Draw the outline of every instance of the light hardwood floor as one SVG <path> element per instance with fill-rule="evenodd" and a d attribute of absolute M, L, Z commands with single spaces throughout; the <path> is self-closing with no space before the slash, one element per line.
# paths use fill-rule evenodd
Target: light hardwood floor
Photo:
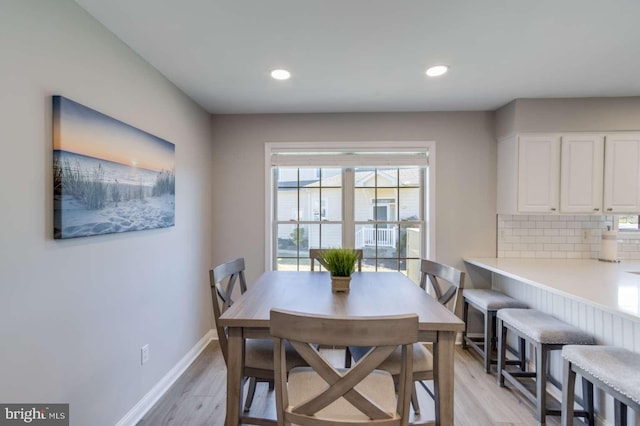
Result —
<path fill-rule="evenodd" d="M 223 425 L 225 416 L 226 370 L 223 358 L 217 341 L 212 341 L 197 359 L 137 425 L 142 426 L 167 426 L 171 425 L 190 426 L 208 425 L 213 426 Z M 533 408 L 512 390 L 499 388 L 496 383 L 495 375 L 488 375 L 484 373 L 480 360 L 470 351 L 466 351 L 457 346 L 455 354 L 455 426 L 537 425 L 533 415 Z M 251 412 L 267 413 L 267 416 L 275 419 L 274 392 L 269 392 L 266 384 L 258 384 Z M 420 389 L 422 415 L 414 420 L 418 423 L 434 419 L 432 402 L 425 392 Z M 559 418 L 548 416 L 546 425 L 555 426 L 560 425 Z M 338 354 L 335 359 L 341 360 L 343 356 Z"/>

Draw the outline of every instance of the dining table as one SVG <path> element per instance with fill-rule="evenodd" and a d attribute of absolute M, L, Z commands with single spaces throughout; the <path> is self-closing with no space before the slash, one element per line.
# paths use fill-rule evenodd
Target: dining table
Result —
<path fill-rule="evenodd" d="M 417 313 L 419 324 L 419 341 L 433 343 L 434 392 L 435 400 L 435 425 L 454 426 L 454 346 L 457 332 L 463 331 L 464 323 L 455 315 L 401 272 L 353 272 L 349 292 L 334 293 L 331 289 L 331 280 L 328 272 L 293 271 L 267 271 L 220 316 L 220 325 L 228 329 L 228 350 L 226 410 L 225 426 L 235 426 L 243 423 L 271 425 L 275 421 L 246 416 L 242 411 L 242 402 L 244 339 L 270 337 L 269 328 L 270 311 L 274 308 L 311 314 L 341 317 L 385 316 Z"/>

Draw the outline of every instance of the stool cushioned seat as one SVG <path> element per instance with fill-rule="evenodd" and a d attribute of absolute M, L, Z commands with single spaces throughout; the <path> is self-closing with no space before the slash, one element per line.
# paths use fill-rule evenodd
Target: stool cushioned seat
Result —
<path fill-rule="evenodd" d="M 465 289 L 463 295 L 464 298 L 480 308 L 486 310 L 497 310 L 505 308 L 528 308 L 527 304 L 512 298 L 498 291 L 486 289 Z"/>
<path fill-rule="evenodd" d="M 495 346 L 496 336 L 496 317 L 498 310 L 506 308 L 527 308 L 528 304 L 510 297 L 498 291 L 489 289 L 465 289 L 463 295 L 463 320 L 465 323 L 465 327 L 462 338 L 462 347 L 466 349 L 468 345 L 482 356 L 486 374 L 490 373 L 492 364 L 496 361 L 492 356 L 492 350 Z M 468 335 L 469 321 L 469 308 L 470 306 L 482 314 L 484 318 L 484 332 L 481 338 Z M 524 369 L 524 341 L 520 339 L 519 363 Z M 507 364 L 513 364 L 513 361 L 508 361 Z"/>
<path fill-rule="evenodd" d="M 589 345 L 595 343 L 593 338 L 588 334 L 575 327 L 568 324 L 552 316 L 533 309 L 502 309 L 498 311 L 497 317 L 502 320 L 511 327 L 519 331 L 535 342 L 546 344 L 578 344 Z"/>
<path fill-rule="evenodd" d="M 569 345 L 562 348 L 562 354 L 563 358 L 574 364 L 636 403 L 640 404 L 640 354 L 632 352 L 623 348 L 610 346 L 577 346 Z"/>

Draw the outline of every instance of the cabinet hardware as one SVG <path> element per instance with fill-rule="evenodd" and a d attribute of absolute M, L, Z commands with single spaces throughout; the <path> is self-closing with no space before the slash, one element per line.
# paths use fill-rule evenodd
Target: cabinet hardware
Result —
<path fill-rule="evenodd" d="M 594 208 L 594 211 L 598 211 L 601 209 L 597 208 Z"/>
<path fill-rule="evenodd" d="M 614 209 L 610 208 L 607 208 L 607 211 L 611 211 Z"/>

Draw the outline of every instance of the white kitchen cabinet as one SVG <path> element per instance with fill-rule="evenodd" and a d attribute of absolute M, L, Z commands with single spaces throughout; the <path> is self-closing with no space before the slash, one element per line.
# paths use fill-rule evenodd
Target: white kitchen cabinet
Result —
<path fill-rule="evenodd" d="M 640 214 L 640 133 L 606 133 L 587 133 L 539 134 L 527 134 L 515 135 L 498 141 L 498 176 L 497 213 L 502 214 L 540 213 L 553 214 L 559 213 L 576 214 Z"/>
<path fill-rule="evenodd" d="M 560 134 L 532 134 L 530 135 L 516 135 L 498 141 L 498 165 L 497 212 L 501 214 L 534 213 L 551 213 L 558 212 L 559 202 Z"/>
<path fill-rule="evenodd" d="M 604 185 L 604 213 L 640 213 L 640 133 L 628 134 L 621 133 L 606 135 L 605 152 Z"/>
<path fill-rule="evenodd" d="M 561 134 L 561 143 L 560 184 L 560 213 L 602 213 L 603 190 L 604 144 L 604 136 L 597 134 L 588 134 Z"/>
<path fill-rule="evenodd" d="M 531 213 L 552 213 L 558 211 L 560 152 L 560 135 L 527 135 L 519 137 L 518 144 L 518 212 Z"/>

